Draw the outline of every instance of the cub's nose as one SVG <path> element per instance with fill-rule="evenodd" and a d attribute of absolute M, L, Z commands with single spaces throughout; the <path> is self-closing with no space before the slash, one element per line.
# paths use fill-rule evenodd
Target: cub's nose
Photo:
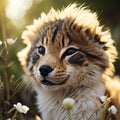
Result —
<path fill-rule="evenodd" d="M 40 73 L 43 77 L 48 76 L 49 73 L 53 71 L 53 68 L 51 66 L 47 65 L 42 65 L 39 69 Z"/>

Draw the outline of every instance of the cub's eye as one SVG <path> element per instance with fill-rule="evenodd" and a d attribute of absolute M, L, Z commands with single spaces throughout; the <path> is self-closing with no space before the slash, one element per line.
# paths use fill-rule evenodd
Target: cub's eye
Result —
<path fill-rule="evenodd" d="M 77 51 L 79 50 L 75 48 L 68 48 L 63 54 L 61 58 L 62 59 L 66 58 L 65 57 L 73 54 Z"/>
<path fill-rule="evenodd" d="M 65 51 L 66 56 L 71 55 L 77 51 L 78 50 L 74 48 L 70 48 Z"/>
<path fill-rule="evenodd" d="M 41 47 L 38 47 L 38 52 L 43 55 L 45 54 L 45 48 L 43 46 L 39 46 Z"/>

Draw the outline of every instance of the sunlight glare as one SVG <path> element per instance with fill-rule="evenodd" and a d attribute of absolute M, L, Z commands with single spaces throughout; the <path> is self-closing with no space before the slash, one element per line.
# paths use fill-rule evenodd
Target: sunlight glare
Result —
<path fill-rule="evenodd" d="M 23 17 L 24 17 L 25 14 L 28 9 L 32 6 L 32 2 L 34 1 L 30 0 L 8 0 L 8 4 L 6 8 L 6 16 L 10 19 L 19 19 Z"/>
<path fill-rule="evenodd" d="M 6 16 L 14 23 L 16 23 L 16 21 L 20 21 L 20 19 L 23 19 L 27 10 L 32 6 L 33 0 L 8 0 L 8 3 L 6 9 Z"/>

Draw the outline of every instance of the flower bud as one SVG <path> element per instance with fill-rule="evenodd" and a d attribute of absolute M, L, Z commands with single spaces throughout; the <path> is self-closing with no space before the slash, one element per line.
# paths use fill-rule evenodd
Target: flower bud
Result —
<path fill-rule="evenodd" d="M 68 109 L 72 109 L 75 103 L 75 100 L 71 98 L 65 98 L 63 101 L 63 103 L 64 107 Z"/>

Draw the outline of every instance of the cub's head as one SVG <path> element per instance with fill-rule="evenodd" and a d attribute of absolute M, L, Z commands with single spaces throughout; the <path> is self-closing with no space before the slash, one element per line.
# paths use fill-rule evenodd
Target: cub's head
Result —
<path fill-rule="evenodd" d="M 33 25 L 27 27 L 27 30 L 23 32 L 22 37 L 24 39 L 24 43 L 28 46 L 25 49 L 18 53 L 19 58 L 25 70 L 27 78 L 27 82 L 31 83 L 38 87 L 43 87 L 51 89 L 56 88 L 58 89 L 64 87 L 70 86 L 75 87 L 80 86 L 84 86 L 88 87 L 101 82 L 102 75 L 107 73 L 112 75 L 113 67 L 113 63 L 117 53 L 115 48 L 113 45 L 113 41 L 108 31 L 102 31 L 102 27 L 100 26 L 95 13 L 92 13 L 88 10 L 86 8 L 78 7 L 74 4 L 60 11 L 56 11 L 52 8 L 48 14 L 42 13 L 40 18 L 37 20 L 35 20 Z"/>

